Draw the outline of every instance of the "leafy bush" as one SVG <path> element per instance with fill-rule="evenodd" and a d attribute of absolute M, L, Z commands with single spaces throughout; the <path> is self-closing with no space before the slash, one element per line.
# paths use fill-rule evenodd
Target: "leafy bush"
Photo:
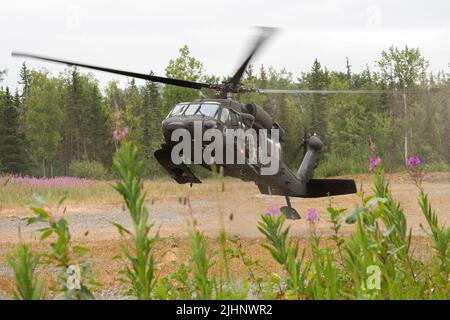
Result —
<path fill-rule="evenodd" d="M 431 266 L 425 262 L 415 259 L 410 250 L 411 240 L 411 230 L 407 226 L 405 215 L 399 203 L 393 199 L 382 171 L 377 169 L 374 181 L 374 194 L 366 197 L 361 196 L 362 206 L 357 207 L 347 219 L 347 223 L 356 223 L 356 228 L 350 238 L 343 240 L 338 235 L 344 211 L 328 207 L 331 218 L 333 234 L 330 239 L 336 242 L 335 248 L 320 248 L 320 238 L 315 233 L 314 221 L 310 220 L 311 230 L 310 244 L 311 258 L 304 262 L 304 252 L 298 260 L 297 255 L 298 242 L 292 243 L 288 241 L 289 227 L 283 228 L 284 216 L 264 215 L 258 225 L 261 232 L 265 235 L 267 242 L 263 246 L 267 248 L 276 261 L 288 272 L 282 297 L 287 298 L 328 299 L 449 299 L 448 281 L 450 256 L 449 244 L 450 240 L 450 228 L 439 225 L 437 216 L 432 210 L 426 195 L 421 188 L 418 201 L 431 231 L 430 235 L 434 249 Z M 421 177 L 417 171 L 410 174 L 420 188 Z"/>
<path fill-rule="evenodd" d="M 122 244 L 122 252 L 126 258 L 125 262 L 126 266 L 122 272 L 125 277 L 123 280 L 131 285 L 130 293 L 140 300 L 148 300 L 152 298 L 152 294 L 155 283 L 155 264 L 153 254 L 153 247 L 158 238 L 158 234 L 151 236 L 149 234 L 153 226 L 148 222 L 149 218 L 149 212 L 145 205 L 145 193 L 142 191 L 143 187 L 143 170 L 144 162 L 138 158 L 138 148 L 134 145 L 130 143 L 124 143 L 117 153 L 113 163 L 114 168 L 116 173 L 120 176 L 120 180 L 115 184 L 115 190 L 122 195 L 127 207 L 133 223 L 133 230 L 131 231 L 119 224 L 115 223 L 114 224 L 122 238 L 131 237 L 133 242 L 134 247 L 130 250 L 127 243 Z"/>
<path fill-rule="evenodd" d="M 32 207 L 31 209 L 35 215 L 31 217 L 25 218 L 28 224 L 42 223 L 45 225 L 38 230 L 40 236 L 39 240 L 43 241 L 48 238 L 52 239 L 50 246 L 50 250 L 43 255 L 44 260 L 43 265 L 57 268 L 57 274 L 56 285 L 52 288 L 55 293 L 64 293 L 65 298 L 69 300 L 87 300 L 96 299 L 92 291 L 98 286 L 91 269 L 91 263 L 89 259 L 90 252 L 87 248 L 77 245 L 72 245 L 68 221 L 62 217 L 58 219 L 49 211 L 41 207 Z M 65 197 L 59 201 L 57 209 L 61 206 L 65 199 Z"/>
<path fill-rule="evenodd" d="M 90 160 L 76 160 L 71 163 L 69 167 L 69 171 L 70 175 L 76 177 L 80 178 L 93 179 L 106 179 L 108 176 L 108 172 L 101 163 L 96 161 Z"/>
<path fill-rule="evenodd" d="M 298 298 L 305 294 L 306 276 L 310 267 L 309 263 L 304 264 L 305 250 L 304 248 L 300 259 L 297 258 L 299 246 L 298 241 L 292 243 L 288 240 L 288 236 L 290 227 L 283 229 L 283 225 L 285 220 L 284 215 L 280 215 L 276 217 L 269 215 L 262 216 L 258 226 L 259 231 L 265 236 L 268 241 L 262 246 L 269 251 L 274 259 L 284 268 L 288 275 L 286 282 L 286 296 Z"/>
<path fill-rule="evenodd" d="M 450 170 L 450 164 L 447 163 L 443 161 L 435 161 L 428 164 L 427 163 L 426 168 L 428 172 L 449 172 Z"/>
<path fill-rule="evenodd" d="M 316 176 L 321 177 L 327 177 L 344 175 L 362 173 L 366 171 L 367 167 L 366 160 L 364 159 L 358 159 L 347 157 L 340 157 L 334 154 L 330 154 L 322 161 L 319 164 L 316 171 Z"/>
<path fill-rule="evenodd" d="M 42 280 L 36 277 L 36 268 L 41 264 L 41 256 L 30 251 L 27 245 L 21 244 L 17 250 L 7 256 L 6 259 L 7 264 L 11 267 L 15 275 L 16 283 L 16 290 L 13 291 L 13 297 L 18 300 L 39 300 L 43 298 L 43 284 Z"/>
<path fill-rule="evenodd" d="M 212 265 L 210 260 L 207 256 L 207 252 L 208 248 L 207 243 L 202 233 L 197 230 L 195 230 L 189 233 L 189 242 L 193 268 L 193 273 L 195 288 L 195 295 L 197 299 L 203 300 L 212 299 L 213 281 L 208 276 L 211 265 Z"/>

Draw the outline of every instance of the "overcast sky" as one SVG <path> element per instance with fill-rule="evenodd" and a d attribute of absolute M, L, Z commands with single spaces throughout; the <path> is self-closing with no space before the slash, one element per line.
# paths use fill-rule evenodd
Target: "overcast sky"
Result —
<path fill-rule="evenodd" d="M 187 44 L 195 57 L 202 61 L 208 74 L 223 76 L 234 72 L 255 32 L 252 26 L 275 26 L 283 29 L 256 58 L 254 64 L 271 65 L 278 69 L 286 68 L 296 76 L 309 69 L 315 57 L 331 70 L 345 70 L 345 56 L 349 57 L 354 70 L 361 71 L 367 62 L 372 67 L 382 51 L 392 45 L 418 47 L 430 62 L 430 69 L 434 71 L 448 70 L 450 59 L 450 1 L 374 1 L 352 0 L 331 1 L 257 0 L 195 1 L 177 0 L 151 1 L 133 0 L 107 1 L 16 0 L 2 2 L 0 14 L 0 69 L 9 69 L 5 84 L 15 88 L 22 60 L 10 56 L 11 50 L 22 51 L 145 73 L 151 70 L 157 75 L 164 75 L 164 69 L 170 59 L 176 57 L 181 46 Z M 63 70 L 64 66 L 29 60 L 26 64 L 56 74 Z M 127 78 L 94 71 L 95 76 L 104 84 L 114 78 L 126 84 Z"/>

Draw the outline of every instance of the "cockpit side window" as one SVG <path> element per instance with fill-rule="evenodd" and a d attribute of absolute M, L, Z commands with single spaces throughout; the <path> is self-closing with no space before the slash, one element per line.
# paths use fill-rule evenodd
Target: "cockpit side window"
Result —
<path fill-rule="evenodd" d="M 230 112 L 229 118 L 228 121 L 230 125 L 235 126 L 239 125 L 238 121 L 238 117 L 236 113 L 234 112 Z"/>
<path fill-rule="evenodd" d="M 220 117 L 220 121 L 224 123 L 227 123 L 229 116 L 229 110 L 226 108 L 222 108 L 221 116 Z"/>

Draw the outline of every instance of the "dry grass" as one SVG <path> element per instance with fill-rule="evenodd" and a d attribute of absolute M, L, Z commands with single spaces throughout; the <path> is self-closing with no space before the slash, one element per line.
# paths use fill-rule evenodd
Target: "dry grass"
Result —
<path fill-rule="evenodd" d="M 11 182 L 5 183 L 5 179 L 0 178 L 0 214 L 11 213 L 20 210 L 29 205 L 33 204 L 35 195 L 41 195 L 48 199 L 49 206 L 56 205 L 61 197 L 68 193 L 68 197 L 65 203 L 70 207 L 76 209 L 105 207 L 123 204 L 123 199 L 111 188 L 115 181 L 100 181 L 94 184 L 85 186 L 66 186 L 47 188 L 49 187 L 29 186 L 25 187 Z M 175 201 L 179 198 L 190 194 L 192 198 L 212 199 L 216 194 L 210 191 L 217 187 L 214 180 L 207 180 L 203 183 L 191 188 L 189 185 L 180 185 L 166 179 L 163 178 L 159 179 L 145 181 L 144 187 L 147 192 L 149 200 L 158 201 Z M 240 188 L 252 189 L 252 184 L 242 185 L 239 180 L 225 178 L 226 184 L 229 188 Z"/>

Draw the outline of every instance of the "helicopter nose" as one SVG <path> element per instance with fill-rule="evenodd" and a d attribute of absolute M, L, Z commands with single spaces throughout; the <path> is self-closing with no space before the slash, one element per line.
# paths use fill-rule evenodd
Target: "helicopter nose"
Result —
<path fill-rule="evenodd" d="M 217 126 L 217 124 L 215 120 L 210 120 L 212 119 L 203 121 L 203 128 L 205 129 L 209 129 L 216 128 Z"/>
<path fill-rule="evenodd" d="M 168 122 L 164 128 L 163 127 L 164 136 L 166 143 L 174 143 L 171 140 L 172 134 L 175 130 L 179 129 L 183 129 L 187 130 L 190 134 L 192 139 L 194 139 L 194 131 L 199 128 L 201 129 L 202 136 L 205 130 L 211 129 L 216 127 L 216 121 L 209 119 L 205 120 L 205 119 L 192 118 L 192 119 L 185 118 L 185 119 L 174 121 Z M 196 124 L 200 122 L 200 125 Z"/>

